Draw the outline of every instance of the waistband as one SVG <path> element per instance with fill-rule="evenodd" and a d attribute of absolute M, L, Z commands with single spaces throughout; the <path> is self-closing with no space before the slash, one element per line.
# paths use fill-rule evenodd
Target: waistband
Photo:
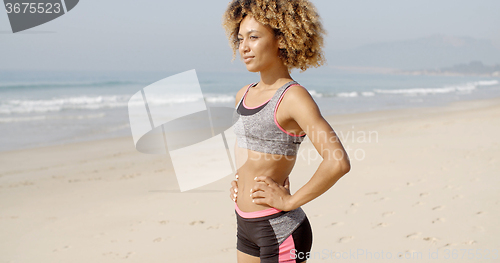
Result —
<path fill-rule="evenodd" d="M 270 208 L 258 211 L 252 212 L 244 212 L 240 210 L 236 202 L 235 203 L 235 209 L 238 214 L 239 215 L 243 218 L 258 218 L 268 216 L 282 212 L 283 211 L 275 208 Z"/>

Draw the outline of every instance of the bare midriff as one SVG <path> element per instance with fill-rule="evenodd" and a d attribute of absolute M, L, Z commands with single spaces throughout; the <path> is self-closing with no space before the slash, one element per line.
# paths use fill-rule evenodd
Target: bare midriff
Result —
<path fill-rule="evenodd" d="M 238 185 L 237 204 L 240 210 L 246 212 L 254 212 L 270 208 L 270 206 L 264 205 L 259 205 L 252 202 L 253 199 L 250 195 L 250 189 L 255 186 L 256 182 L 254 178 L 258 176 L 267 176 L 282 186 L 292 170 L 296 160 L 296 156 L 289 156 L 264 153 L 237 147 L 236 145 L 235 150 L 235 154 L 238 171 Z"/>

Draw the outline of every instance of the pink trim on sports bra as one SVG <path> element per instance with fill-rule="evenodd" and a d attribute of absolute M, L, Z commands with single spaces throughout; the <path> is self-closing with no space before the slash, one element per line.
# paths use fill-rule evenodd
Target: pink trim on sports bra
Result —
<path fill-rule="evenodd" d="M 274 112 L 274 121 L 278 128 L 285 133 L 291 136 L 297 137 L 301 137 L 306 135 L 307 134 L 299 135 L 295 135 L 288 132 L 283 128 L 280 125 L 277 121 L 276 114 L 278 107 L 280 103 L 283 98 L 285 93 L 290 89 L 288 87 L 282 94 L 277 103 Z M 293 84 L 289 86 L 289 87 L 297 85 L 301 85 L 299 84 Z"/>
<path fill-rule="evenodd" d="M 269 102 L 272 98 L 271 98 L 265 102 L 258 106 L 254 107 L 248 107 L 245 102 L 246 96 L 250 87 L 254 85 L 256 83 L 251 83 L 253 84 L 250 84 L 245 93 L 243 99 L 243 106 L 247 109 L 255 109 L 262 106 L 263 105 Z"/>
<path fill-rule="evenodd" d="M 236 202 L 235 203 L 235 209 L 240 216 L 244 218 L 256 218 L 263 217 L 275 214 L 280 212 L 283 211 L 275 208 L 271 208 L 253 212 L 244 212 L 240 210 Z"/>

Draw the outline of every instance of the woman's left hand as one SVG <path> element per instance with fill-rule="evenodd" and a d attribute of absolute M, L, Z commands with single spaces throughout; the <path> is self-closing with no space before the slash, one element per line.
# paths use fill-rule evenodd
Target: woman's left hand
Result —
<path fill-rule="evenodd" d="M 286 186 L 281 186 L 268 176 L 258 176 L 253 179 L 257 182 L 254 186 L 250 191 L 250 196 L 252 197 L 255 204 L 263 205 L 267 205 L 283 211 L 288 211 L 293 210 L 290 203 L 292 196 Z"/>

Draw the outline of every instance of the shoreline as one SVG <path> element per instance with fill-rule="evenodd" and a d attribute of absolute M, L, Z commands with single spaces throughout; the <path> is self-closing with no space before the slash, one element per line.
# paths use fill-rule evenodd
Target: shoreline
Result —
<path fill-rule="evenodd" d="M 386 119 L 395 118 L 403 114 L 414 114 L 414 111 L 421 111 L 421 113 L 429 113 L 434 110 L 441 110 L 450 111 L 461 110 L 464 106 L 473 109 L 479 107 L 483 107 L 483 104 L 490 104 L 494 105 L 500 101 L 500 97 L 495 98 L 481 99 L 470 99 L 451 102 L 444 105 L 434 106 L 427 106 L 429 105 L 422 106 L 403 108 L 387 109 L 383 109 L 371 111 L 365 111 L 350 113 L 344 113 L 324 115 L 323 116 L 332 126 L 335 129 L 334 125 L 344 125 L 348 123 L 350 118 L 358 118 L 364 114 L 370 118 L 374 118 L 373 120 L 367 119 L 365 121 L 381 121 L 385 120 L 375 116 L 379 115 L 388 115 L 392 117 Z M 95 143 L 104 142 L 110 140 L 125 140 L 130 139 L 133 143 L 132 135 L 128 136 L 117 136 L 101 139 L 93 139 L 77 141 L 67 143 L 55 144 L 26 148 L 15 149 L 0 151 L 0 155 L 19 151 L 39 149 L 76 144 L 77 145 L 95 142 Z"/>

